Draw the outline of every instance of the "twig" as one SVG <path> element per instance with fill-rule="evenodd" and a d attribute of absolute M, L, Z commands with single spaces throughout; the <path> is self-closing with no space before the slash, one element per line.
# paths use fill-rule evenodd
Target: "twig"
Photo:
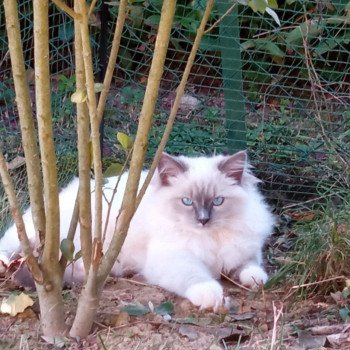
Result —
<path fill-rule="evenodd" d="M 248 291 L 252 291 L 253 290 L 249 288 L 244 286 L 245 285 L 240 284 L 229 277 L 225 274 L 221 272 L 221 276 L 227 280 L 240 288 L 241 288 Z"/>
<path fill-rule="evenodd" d="M 305 287 L 307 287 L 320 284 L 325 283 L 332 281 L 341 279 L 345 280 L 348 279 L 344 276 L 337 276 L 335 277 L 334 277 L 319 281 L 309 283 L 298 285 L 291 287 L 291 289 L 297 289 Z"/>
<path fill-rule="evenodd" d="M 165 129 L 152 163 L 146 178 L 141 188 L 137 197 L 136 206 L 138 206 L 149 184 L 161 157 L 166 144 L 171 132 L 173 124 L 175 120 L 177 112 L 181 102 L 181 99 L 184 93 L 185 87 L 193 65 L 199 46 L 201 40 L 205 32 L 204 33 L 205 26 L 208 20 L 214 4 L 214 0 L 208 0 L 205 12 L 202 19 L 188 59 L 186 65 L 181 81 L 176 91 L 175 99 L 171 109 Z"/>
<path fill-rule="evenodd" d="M 282 314 L 283 309 L 283 303 L 281 303 L 282 305 L 281 304 L 280 308 L 277 308 L 274 301 L 272 303 L 273 309 L 273 313 L 274 317 L 273 322 L 273 327 L 271 341 L 271 345 L 270 350 L 273 350 L 275 347 L 276 340 L 277 334 L 277 329 L 278 321 L 283 313 Z"/>
<path fill-rule="evenodd" d="M 97 2 L 97 0 L 93 0 L 90 5 L 88 12 L 88 17 L 90 17 L 92 13 L 93 12 Z"/>
<path fill-rule="evenodd" d="M 237 6 L 238 2 L 234 2 L 232 6 L 220 17 L 217 21 L 206 30 L 205 29 L 204 34 L 206 34 L 213 30 L 225 17 L 231 13 L 236 6 Z"/>
<path fill-rule="evenodd" d="M 118 54 L 123 30 L 126 17 L 128 4 L 128 0 L 121 0 L 118 9 L 118 15 L 110 54 L 103 83 L 103 88 L 100 94 L 97 109 L 97 117 L 100 123 L 101 122 L 110 87 L 111 82 L 113 77 L 113 73 L 116 66 L 116 62 Z"/>
<path fill-rule="evenodd" d="M 303 44 L 305 56 L 305 61 L 308 73 L 311 86 L 311 91 L 314 101 L 316 109 L 316 115 L 319 125 L 321 129 L 321 133 L 326 145 L 331 149 L 338 158 L 346 167 L 348 170 L 350 167 L 350 165 L 348 161 L 342 157 L 333 145 L 331 140 L 328 136 L 325 130 L 322 119 L 319 104 L 319 98 L 316 96 L 315 87 L 321 87 L 322 85 L 314 66 L 307 45 L 307 41 L 306 39 L 308 35 L 308 31 L 309 27 L 306 26 L 307 31 L 305 37 L 303 37 Z M 321 89 L 322 97 L 326 102 L 326 98 L 323 89 Z M 305 23 L 309 22 L 305 14 Z"/>
<path fill-rule="evenodd" d="M 70 16 L 74 19 L 76 20 L 80 20 L 82 16 L 74 11 L 62 1 L 60 0 L 52 0 L 53 3 L 55 3 L 55 5 Z"/>
<path fill-rule="evenodd" d="M 33 255 L 33 251 L 29 240 L 26 231 L 24 221 L 19 208 L 19 205 L 11 178 L 8 172 L 6 162 L 1 149 L 0 152 L 0 175 L 6 195 L 7 195 L 11 210 L 12 215 L 17 229 L 18 238 L 21 243 L 22 250 L 23 250 L 25 259 L 29 261 L 32 266 L 27 266 L 33 271 L 38 273 L 32 277 L 39 283 L 43 283 L 43 278 L 41 270 L 36 258 Z"/>
<path fill-rule="evenodd" d="M 127 158 L 124 163 L 119 176 L 118 177 L 115 187 L 114 187 L 112 195 L 109 201 L 107 200 L 109 199 L 105 198 L 108 204 L 108 208 L 107 213 L 105 220 L 105 224 L 102 238 L 102 242 L 106 241 L 105 240 L 106 235 L 109 221 L 110 214 L 112 207 L 114 198 L 117 192 L 120 181 L 123 174 L 126 168 L 126 166 L 132 154 L 133 148 L 128 152 Z"/>

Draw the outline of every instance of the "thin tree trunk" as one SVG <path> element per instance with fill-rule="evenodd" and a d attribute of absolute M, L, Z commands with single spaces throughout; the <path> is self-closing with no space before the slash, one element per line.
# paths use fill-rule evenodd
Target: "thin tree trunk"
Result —
<path fill-rule="evenodd" d="M 89 113 L 86 102 L 77 103 L 77 121 L 78 143 L 79 165 L 79 212 L 80 234 L 81 247 L 86 277 L 91 263 L 92 246 L 91 231 L 92 227 L 91 218 L 91 199 L 90 176 L 91 157 L 90 154 L 90 143 Z M 85 70 L 83 56 L 83 52 L 80 23 L 79 21 L 74 21 L 75 27 L 75 54 L 76 76 L 76 85 L 77 91 L 84 91 L 86 94 L 86 85 Z M 74 9 L 76 13 L 80 13 L 79 2 L 75 0 L 74 5 Z"/>
<path fill-rule="evenodd" d="M 43 234 L 45 230 L 45 216 L 43 194 L 43 186 L 40 165 L 39 153 L 36 134 L 34 126 L 33 113 L 31 106 L 31 102 L 23 54 L 17 6 L 17 1 L 13 0 L 4 0 L 5 17 L 11 62 L 12 72 L 16 96 L 16 100 L 22 136 L 22 141 L 26 162 L 26 167 L 28 179 L 28 187 L 34 226 L 37 234 L 40 232 Z"/>
<path fill-rule="evenodd" d="M 97 111 L 97 116 L 99 121 L 101 122 L 106 102 L 110 87 L 111 82 L 116 65 L 116 61 L 119 50 L 121 38 L 127 11 L 128 0 L 121 0 L 119 4 L 118 10 L 118 14 L 115 31 L 113 39 L 112 46 L 108 63 L 105 76 L 103 83 L 103 88 L 101 92 L 98 104 Z"/>
<path fill-rule="evenodd" d="M 47 209 L 46 216 L 45 243 L 43 253 L 41 266 L 44 273 L 44 285 L 36 285 L 38 294 L 41 313 L 41 324 L 44 335 L 49 336 L 54 336 L 64 333 L 65 329 L 63 300 L 61 292 L 62 290 L 62 273 L 59 262 L 59 254 L 60 232 L 58 190 L 55 149 L 54 146 L 53 137 L 51 107 L 51 94 L 49 64 L 48 23 L 48 0 L 33 0 L 34 24 L 34 42 L 35 76 L 36 104 L 40 150 L 44 183 L 44 188 L 45 204 Z"/>
<path fill-rule="evenodd" d="M 149 170 L 146 178 L 138 194 L 136 202 L 136 208 L 139 205 L 153 176 L 155 171 L 163 152 L 171 132 L 173 124 L 175 120 L 181 101 L 181 99 L 184 93 L 188 78 L 190 74 L 196 55 L 202 38 L 205 33 L 205 28 L 213 7 L 214 5 L 214 0 L 207 0 L 207 3 L 205 11 L 199 27 L 189 56 L 186 65 L 180 84 L 176 90 L 176 95 L 168 119 L 162 138 L 159 144 L 151 166 Z"/>
<path fill-rule="evenodd" d="M 126 236 L 130 221 L 134 213 L 137 190 L 141 172 L 143 167 L 144 159 L 148 143 L 148 136 L 151 125 L 159 88 L 160 82 L 163 72 L 173 19 L 176 7 L 176 1 L 172 0 L 165 0 L 163 4 L 161 16 L 154 54 L 145 95 L 133 151 L 128 180 L 121 210 L 111 244 L 108 249 L 104 257 L 99 256 L 99 249 L 96 249 L 96 254 L 93 254 L 92 265 L 98 267 L 97 262 L 99 263 L 102 257 L 102 262 L 98 270 L 98 279 L 93 272 L 94 268 L 90 269 L 86 285 L 79 300 L 75 320 L 69 334 L 74 337 L 78 336 L 84 337 L 89 334 L 97 310 L 101 292 L 106 279 L 119 253 Z"/>

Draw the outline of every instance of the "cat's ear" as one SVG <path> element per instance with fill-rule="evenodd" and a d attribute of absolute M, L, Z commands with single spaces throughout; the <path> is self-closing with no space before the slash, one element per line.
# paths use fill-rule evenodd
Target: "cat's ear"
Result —
<path fill-rule="evenodd" d="M 171 177 L 175 177 L 180 174 L 188 170 L 186 164 L 175 158 L 166 153 L 163 153 L 160 159 L 158 166 L 158 170 L 162 185 L 169 185 L 169 178 Z"/>
<path fill-rule="evenodd" d="M 227 157 L 221 161 L 218 165 L 218 169 L 227 176 L 232 178 L 236 180 L 236 181 L 240 183 L 245 169 L 246 167 L 247 159 L 247 155 L 246 151 L 240 151 L 231 156 Z"/>

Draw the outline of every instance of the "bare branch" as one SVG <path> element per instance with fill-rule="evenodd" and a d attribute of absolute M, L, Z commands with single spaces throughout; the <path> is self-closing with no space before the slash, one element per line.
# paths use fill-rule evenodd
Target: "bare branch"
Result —
<path fill-rule="evenodd" d="M 101 122 L 105 105 L 109 91 L 111 82 L 116 64 L 117 55 L 118 55 L 121 38 L 126 16 L 128 0 L 121 0 L 119 5 L 118 14 L 115 31 L 112 44 L 109 60 L 106 70 L 106 72 L 103 83 L 103 88 L 100 95 L 97 110 L 97 117 L 100 123 Z"/>
<path fill-rule="evenodd" d="M 52 0 L 52 2 L 56 4 L 56 6 L 66 13 L 71 17 L 76 20 L 80 20 L 81 18 L 81 16 L 74 11 L 62 1 L 60 0 Z"/>
<path fill-rule="evenodd" d="M 36 282 L 42 284 L 43 282 L 43 276 L 40 268 L 36 259 L 33 255 L 33 251 L 25 229 L 25 225 L 20 211 L 18 202 L 13 185 L 10 174 L 8 172 L 6 162 L 1 149 L 0 152 L 0 174 L 4 189 L 6 193 L 10 206 L 11 211 L 17 230 L 18 236 L 26 261 L 30 260 L 30 269 L 36 273 L 33 276 Z"/>
<path fill-rule="evenodd" d="M 175 120 L 177 112 L 181 102 L 181 99 L 184 93 L 187 81 L 191 71 L 199 46 L 200 42 L 202 38 L 205 33 L 205 28 L 214 4 L 214 0 L 208 0 L 206 8 L 201 22 L 188 59 L 181 81 L 176 91 L 177 91 L 175 99 L 171 109 L 167 123 L 161 140 L 158 146 L 156 153 L 149 171 L 143 185 L 138 194 L 137 199 L 136 206 L 138 206 L 152 178 L 161 156 L 163 152 L 171 132 L 173 124 Z"/>
<path fill-rule="evenodd" d="M 59 209 L 57 176 L 55 151 L 53 139 L 53 135 L 51 105 L 51 94 L 49 64 L 49 47 L 48 40 L 49 36 L 48 29 L 48 1 L 34 0 L 33 4 L 34 20 L 34 33 L 35 81 L 36 103 L 40 151 L 44 182 L 44 187 L 45 203 L 47 211 L 46 216 L 45 243 L 43 253 L 43 265 L 49 265 L 53 270 L 58 269 L 59 251 Z"/>
<path fill-rule="evenodd" d="M 92 231 L 91 206 L 91 197 L 90 174 L 91 161 L 90 148 L 90 124 L 88 107 L 85 101 L 81 103 L 77 103 L 77 123 L 78 143 L 79 165 L 79 191 L 78 195 L 79 199 L 79 211 L 80 235 L 81 249 L 86 274 L 90 267 L 92 250 Z M 77 91 L 86 91 L 86 82 L 82 42 L 80 26 L 81 26 L 80 22 L 74 20 L 75 32 L 75 53 L 76 83 Z M 79 2 L 75 1 L 75 11 L 79 13 Z"/>
<path fill-rule="evenodd" d="M 94 228 L 94 238 L 101 241 L 102 237 L 102 172 L 101 150 L 100 143 L 100 134 L 99 130 L 100 122 L 97 117 L 97 108 L 96 97 L 94 89 L 94 79 L 92 59 L 92 54 L 90 45 L 90 41 L 87 6 L 85 0 L 78 0 L 79 8 L 82 19 L 80 22 L 80 28 L 82 43 L 85 74 L 88 102 L 88 106 L 90 118 L 92 150 L 93 154 L 93 164 L 95 179 L 95 210 L 94 217 L 95 215 Z"/>
<path fill-rule="evenodd" d="M 23 148 L 25 154 L 29 193 L 34 226 L 37 233 L 41 232 L 45 233 L 45 215 L 43 195 L 43 186 L 40 165 L 39 153 L 33 117 L 33 112 L 31 106 L 31 101 L 24 60 L 20 32 L 19 20 L 17 10 L 17 2 L 13 0 L 4 0 L 4 5 L 6 24 L 14 83 L 18 113 L 19 114 Z"/>

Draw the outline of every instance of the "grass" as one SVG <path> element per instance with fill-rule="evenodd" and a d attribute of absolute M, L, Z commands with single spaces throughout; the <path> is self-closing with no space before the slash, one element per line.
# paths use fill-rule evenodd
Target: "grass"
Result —
<path fill-rule="evenodd" d="M 281 267 L 277 274 L 270 280 L 269 285 L 274 285 L 280 282 L 287 284 L 292 288 L 293 292 L 298 292 L 298 295 L 304 298 L 323 295 L 327 295 L 331 292 L 336 292 L 344 288 L 346 279 L 350 278 L 349 274 L 350 268 L 350 195 L 344 191 L 341 197 L 339 192 L 336 198 L 330 198 L 322 205 L 315 205 L 309 220 L 296 223 L 292 229 L 294 236 L 292 250 L 287 253 L 286 261 Z"/>

